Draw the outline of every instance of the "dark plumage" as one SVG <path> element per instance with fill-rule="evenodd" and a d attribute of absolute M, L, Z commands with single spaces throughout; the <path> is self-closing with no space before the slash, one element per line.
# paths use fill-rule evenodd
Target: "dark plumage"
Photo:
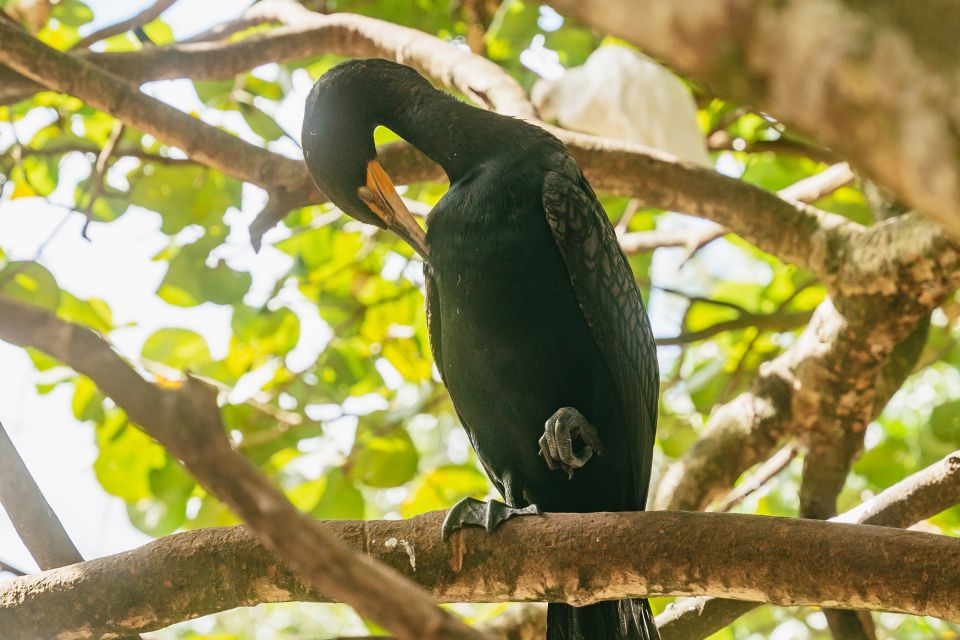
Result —
<path fill-rule="evenodd" d="M 462 422 L 488 474 L 510 507 L 537 506 L 544 511 L 573 512 L 643 510 L 649 481 L 657 412 L 658 377 L 654 342 L 635 280 L 598 199 L 561 142 L 538 126 L 471 107 L 437 90 L 411 68 L 382 60 L 343 62 L 320 79 L 309 96 L 302 138 L 307 164 L 321 191 L 354 218 L 395 229 L 429 259 L 425 263 L 427 310 L 432 351 Z M 425 241 L 418 226 L 384 190 L 371 133 L 378 124 L 387 126 L 445 168 L 451 187 L 430 214 Z M 646 601 L 605 602 L 581 608 L 550 604 L 548 639 L 595 640 L 657 637 Z M 466 510 L 452 526 L 477 523 L 475 511 Z"/>

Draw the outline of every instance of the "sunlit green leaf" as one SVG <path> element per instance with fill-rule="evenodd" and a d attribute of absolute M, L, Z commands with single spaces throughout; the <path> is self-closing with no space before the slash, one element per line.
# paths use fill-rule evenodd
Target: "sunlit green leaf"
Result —
<path fill-rule="evenodd" d="M 175 369 L 191 369 L 195 370 L 211 361 L 211 356 L 205 340 L 202 336 L 192 330 L 179 328 L 164 328 L 158 330 L 146 339 L 141 352 L 141 356 L 144 360 L 160 363 Z"/>
<path fill-rule="evenodd" d="M 0 271 L 0 295 L 25 303 L 40 307 L 54 312 L 60 304 L 61 292 L 53 276 L 46 268 L 35 262 L 16 262 L 8 262 Z"/>
<path fill-rule="evenodd" d="M 332 469 L 322 478 L 323 484 L 319 497 L 314 505 L 309 511 L 312 516 L 319 519 L 362 519 L 364 515 L 364 499 L 362 494 L 342 471 L 338 469 Z"/>
<path fill-rule="evenodd" d="M 361 425 L 358 431 L 353 450 L 350 456 L 350 476 L 363 484 L 374 487 L 389 487 L 398 486 L 407 482 L 413 478 L 417 470 L 419 455 L 408 433 L 403 428 L 395 428 L 388 431 L 383 431 L 374 427 Z"/>
<path fill-rule="evenodd" d="M 402 513 L 405 518 L 429 511 L 448 508 L 464 497 L 483 498 L 489 491 L 489 481 L 474 465 L 443 465 L 425 475 L 418 483 L 410 497 L 402 506 Z"/>

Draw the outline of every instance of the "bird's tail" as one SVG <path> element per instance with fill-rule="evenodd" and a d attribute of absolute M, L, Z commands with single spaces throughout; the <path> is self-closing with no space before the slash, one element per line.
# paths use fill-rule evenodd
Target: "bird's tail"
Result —
<path fill-rule="evenodd" d="M 605 601 L 583 607 L 576 607 L 566 604 L 552 603 L 548 605 L 547 628 L 547 640 L 659 640 L 659 636 L 648 601 L 643 599 Z"/>

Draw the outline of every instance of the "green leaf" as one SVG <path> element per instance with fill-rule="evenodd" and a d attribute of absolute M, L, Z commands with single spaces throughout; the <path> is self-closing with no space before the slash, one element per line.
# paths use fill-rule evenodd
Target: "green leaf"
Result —
<path fill-rule="evenodd" d="M 161 328 L 148 337 L 143 346 L 141 353 L 141 358 L 146 361 L 158 362 L 175 369 L 184 370 L 188 369 L 195 370 L 210 363 L 212 359 L 205 339 L 199 334 L 189 329 L 177 328 Z"/>
<path fill-rule="evenodd" d="M 62 362 L 51 356 L 43 352 L 32 347 L 27 347 L 26 350 L 30 359 L 37 371 L 42 372 L 61 367 L 67 367 Z"/>
<path fill-rule="evenodd" d="M 92 380 L 85 376 L 78 376 L 75 381 L 72 403 L 72 412 L 76 419 L 82 422 L 90 420 L 99 422 L 104 419 L 103 401 L 105 397 Z"/>
<path fill-rule="evenodd" d="M 156 537 L 167 535 L 182 525 L 186 518 L 187 502 L 196 485 L 195 481 L 175 459 L 167 456 L 164 465 L 149 472 L 149 484 L 152 496 L 128 505 L 128 515 L 135 526 L 142 531 Z"/>
<path fill-rule="evenodd" d="M 345 474 L 339 469 L 333 469 L 322 478 L 323 484 L 319 497 L 310 512 L 311 516 L 318 519 L 362 519 L 364 515 L 364 499 L 362 494 Z"/>
<path fill-rule="evenodd" d="M 113 329 L 112 318 L 112 312 L 108 304 L 103 300 L 96 298 L 84 300 L 76 297 L 66 291 L 62 291 L 57 314 L 61 319 L 88 327 L 102 333 L 108 333 Z"/>
<path fill-rule="evenodd" d="M 960 444 L 960 400 L 956 400 L 939 405 L 934 408 L 931 414 L 929 423 L 934 436 L 943 441 L 953 443 Z"/>
<path fill-rule="evenodd" d="M 515 57 L 530 44 L 532 39 L 539 31 L 537 23 L 539 16 L 539 4 L 520 0 L 506 0 L 499 7 L 485 35 L 485 40 L 488 57 L 496 61 L 500 61 Z"/>
<path fill-rule="evenodd" d="M 60 304 L 61 292 L 53 276 L 46 268 L 35 262 L 15 261 L 7 264 L 0 272 L 0 295 L 54 312 Z"/>
<path fill-rule="evenodd" d="M 864 453 L 860 459 L 854 464 L 853 471 L 866 478 L 874 488 L 879 489 L 888 487 L 897 482 L 916 469 L 916 461 L 912 456 L 905 442 L 896 438 L 889 438 Z"/>
<path fill-rule="evenodd" d="M 461 499 L 467 497 L 482 498 L 488 493 L 490 485 L 485 475 L 472 465 L 447 465 L 438 467 L 423 477 L 416 486 L 408 500 L 404 502 L 401 508 L 401 514 L 408 518 L 424 512 L 448 508 Z"/>
<path fill-rule="evenodd" d="M 282 307 L 274 311 L 253 308 L 245 305 L 238 305 L 234 309 L 231 325 L 237 347 L 248 351 L 252 367 L 258 366 L 271 357 L 283 356 L 295 347 L 300 337 L 300 324 L 298 316 L 289 309 Z"/>
<path fill-rule="evenodd" d="M 402 428 L 393 428 L 388 431 L 383 431 L 361 422 L 349 460 L 351 478 L 369 486 L 382 488 L 399 486 L 411 480 L 416 473 L 419 460 L 419 455 L 408 433 Z"/>
<path fill-rule="evenodd" d="M 203 81 L 194 81 L 194 87 L 201 102 L 208 106 L 220 109 L 236 109 L 237 107 L 231 96 L 235 83 L 233 79 L 227 80 Z"/>
<path fill-rule="evenodd" d="M 54 5 L 51 16 L 64 24 L 73 27 L 79 27 L 93 20 L 94 14 L 90 7 L 85 3 L 79 0 L 64 0 Z"/>
<path fill-rule="evenodd" d="M 149 23 L 144 26 L 144 31 L 156 46 L 164 46 L 173 43 L 175 39 L 173 32 L 170 26 L 162 20 L 158 19 Z"/>
<path fill-rule="evenodd" d="M 256 76 L 251 73 L 246 75 L 244 79 L 244 89 L 253 95 L 258 96 L 273 101 L 278 101 L 283 99 L 284 93 L 282 86 L 278 82 L 265 80 Z"/>
<path fill-rule="evenodd" d="M 31 188 L 40 196 L 49 196 L 57 187 L 59 176 L 59 157 L 46 155 L 44 156 L 29 156 L 24 159 L 22 164 L 26 180 Z"/>
<path fill-rule="evenodd" d="M 285 131 L 278 125 L 274 119 L 259 108 L 251 103 L 239 102 L 239 109 L 245 120 L 248 125 L 254 133 L 266 141 L 274 141 L 285 135 Z"/>
<path fill-rule="evenodd" d="M 159 537 L 167 535 L 173 532 L 185 522 L 186 500 L 176 504 L 150 497 L 141 499 L 127 505 L 127 514 L 130 521 L 137 529 L 153 537 Z"/>
<path fill-rule="evenodd" d="M 432 360 L 430 355 L 423 352 L 417 342 L 411 339 L 396 339 L 383 343 L 382 354 L 397 370 L 407 382 L 422 382 L 430 379 L 432 372 Z"/>
<path fill-rule="evenodd" d="M 94 465 L 94 472 L 104 490 L 131 503 L 151 497 L 150 480 L 150 473 L 166 463 L 167 455 L 164 449 L 151 438 L 129 423 L 123 413 L 117 410 L 112 410 L 97 428 L 97 441 L 99 453 Z"/>
<path fill-rule="evenodd" d="M 242 523 L 236 515 L 231 512 L 229 508 L 210 494 L 204 494 L 201 499 L 201 505 L 196 515 L 189 523 L 191 528 L 210 527 L 220 527 L 236 525 Z"/>
<path fill-rule="evenodd" d="M 206 266 L 206 259 L 209 252 L 211 242 L 205 238 L 200 241 L 183 247 L 170 261 L 168 270 L 157 292 L 158 296 L 170 304 L 181 306 L 195 306 L 207 301 L 219 304 L 233 304 L 240 301 L 251 286 L 252 278 L 249 273 L 235 271 L 220 260 L 213 268 Z"/>
<path fill-rule="evenodd" d="M 169 166 L 148 164 L 143 167 L 142 174 L 131 186 L 130 195 L 131 203 L 158 212 L 162 217 L 161 231 L 172 236 L 191 224 L 197 224 L 209 228 L 215 225 L 222 225 L 222 218 L 228 207 L 240 207 L 241 184 L 236 180 L 214 170 L 196 166 Z"/>

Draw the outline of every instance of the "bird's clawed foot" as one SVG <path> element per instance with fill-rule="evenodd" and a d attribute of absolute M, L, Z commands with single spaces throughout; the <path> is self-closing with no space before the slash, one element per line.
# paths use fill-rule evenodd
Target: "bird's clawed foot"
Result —
<path fill-rule="evenodd" d="M 512 517 L 522 515 L 540 515 L 542 511 L 534 504 L 520 509 L 512 508 L 501 502 L 492 500 L 486 502 L 468 497 L 461 500 L 448 511 L 442 526 L 442 538 L 445 542 L 452 533 L 465 526 L 475 526 L 484 527 L 488 533 L 492 532 L 504 521 Z"/>
<path fill-rule="evenodd" d="M 563 469 L 571 479 L 574 471 L 584 466 L 594 453 L 604 454 L 598 430 L 575 408 L 565 407 L 560 409 L 549 418 L 545 424 L 545 433 L 539 440 L 540 452 L 550 470 Z"/>

